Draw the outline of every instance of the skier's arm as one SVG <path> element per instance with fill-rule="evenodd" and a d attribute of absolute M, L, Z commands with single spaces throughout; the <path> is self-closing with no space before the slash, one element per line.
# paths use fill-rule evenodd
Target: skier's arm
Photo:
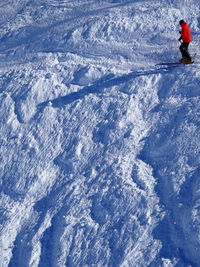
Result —
<path fill-rule="evenodd" d="M 188 29 L 184 28 L 183 28 L 181 32 L 181 37 L 180 37 L 183 41 L 186 37 L 187 39 L 188 33 Z"/>

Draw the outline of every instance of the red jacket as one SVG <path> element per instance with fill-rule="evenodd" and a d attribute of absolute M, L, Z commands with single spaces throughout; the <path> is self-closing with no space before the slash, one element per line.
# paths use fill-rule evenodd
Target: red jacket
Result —
<path fill-rule="evenodd" d="M 180 31 L 182 41 L 186 43 L 192 42 L 190 31 L 190 29 L 186 22 L 184 21 L 181 25 L 182 31 L 181 29 L 181 33 Z"/>

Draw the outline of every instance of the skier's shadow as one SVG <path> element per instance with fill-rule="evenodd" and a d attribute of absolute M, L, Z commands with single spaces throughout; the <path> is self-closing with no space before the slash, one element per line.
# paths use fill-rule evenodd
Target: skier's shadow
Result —
<path fill-rule="evenodd" d="M 80 90 L 76 92 L 73 92 L 67 95 L 63 96 L 50 100 L 40 103 L 37 107 L 41 112 L 45 107 L 51 103 L 51 107 L 52 106 L 56 108 L 61 108 L 66 105 L 70 104 L 75 101 L 78 100 L 82 99 L 86 96 L 90 94 L 101 94 L 105 88 L 107 88 L 121 84 L 129 81 L 137 77 L 150 75 L 162 73 L 167 73 L 172 69 L 169 67 L 163 67 L 152 70 L 131 72 L 132 73 L 121 75 L 123 76 L 115 77 L 114 74 L 109 74 L 105 76 L 93 84 L 89 86 L 86 86 Z"/>

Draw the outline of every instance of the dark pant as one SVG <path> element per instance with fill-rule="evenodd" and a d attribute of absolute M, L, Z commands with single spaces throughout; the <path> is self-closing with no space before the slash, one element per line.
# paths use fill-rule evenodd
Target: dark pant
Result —
<path fill-rule="evenodd" d="M 183 58 L 187 58 L 187 59 L 191 60 L 191 57 L 188 51 L 188 49 L 189 43 L 187 43 L 183 42 L 180 47 L 180 50 Z"/>

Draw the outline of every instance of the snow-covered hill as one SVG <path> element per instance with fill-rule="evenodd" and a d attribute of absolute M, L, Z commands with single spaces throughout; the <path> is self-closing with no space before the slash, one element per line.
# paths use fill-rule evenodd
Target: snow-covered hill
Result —
<path fill-rule="evenodd" d="M 200 244 L 199 212 L 200 190 L 199 150 L 200 126 L 200 68 L 198 55 L 200 31 L 199 0 L 162 1 L 100 0 L 19 0 L 0 0 L 0 169 L 1 185 L 0 210 L 0 267 L 21 267 L 31 266 L 50 267 L 144 267 L 199 266 Z M 177 62 L 180 57 L 178 38 L 179 19 L 187 20 L 191 28 L 193 42 L 190 47 L 190 52 L 195 58 L 195 65 L 162 66 L 157 64 L 161 62 Z"/>

